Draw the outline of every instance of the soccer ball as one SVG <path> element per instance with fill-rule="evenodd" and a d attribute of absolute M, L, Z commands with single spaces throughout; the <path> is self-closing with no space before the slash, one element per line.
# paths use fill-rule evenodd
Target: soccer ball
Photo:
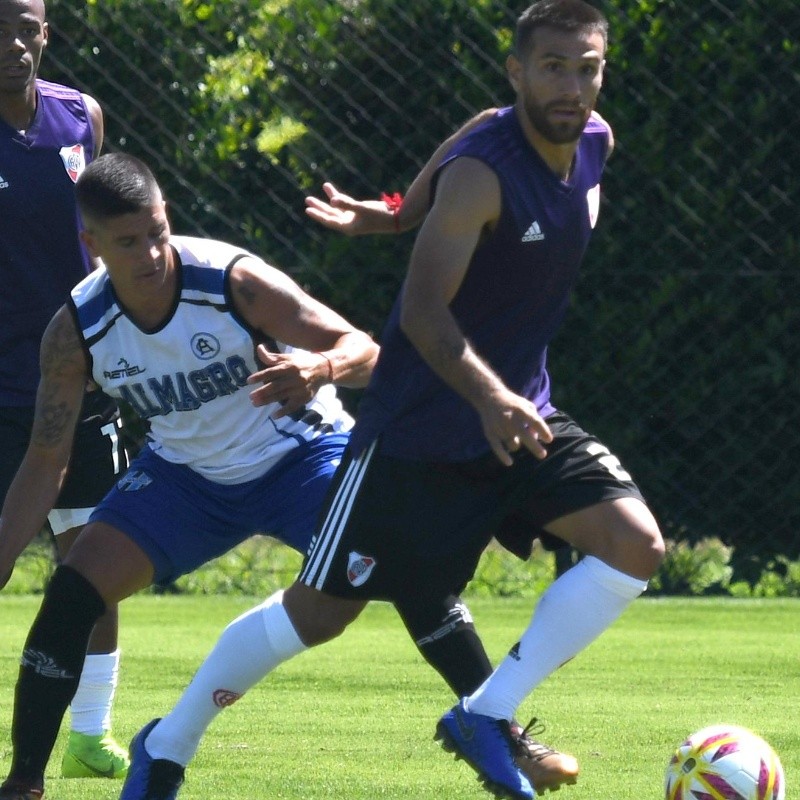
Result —
<path fill-rule="evenodd" d="M 785 780 L 781 763 L 769 744 L 756 734 L 744 728 L 732 725 L 715 725 L 703 729 L 689 736 L 676 750 L 667 769 L 665 783 L 665 800 L 785 800 Z"/>

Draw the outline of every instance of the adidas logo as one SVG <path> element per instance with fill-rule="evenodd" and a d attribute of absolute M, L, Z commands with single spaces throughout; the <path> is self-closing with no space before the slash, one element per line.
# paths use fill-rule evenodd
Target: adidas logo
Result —
<path fill-rule="evenodd" d="M 3 189 L 8 188 L 9 184 L 0 174 L 0 189 Z"/>
<path fill-rule="evenodd" d="M 541 229 L 540 224 L 534 220 L 520 241 L 524 242 L 539 241 L 544 240 L 545 236 Z"/>

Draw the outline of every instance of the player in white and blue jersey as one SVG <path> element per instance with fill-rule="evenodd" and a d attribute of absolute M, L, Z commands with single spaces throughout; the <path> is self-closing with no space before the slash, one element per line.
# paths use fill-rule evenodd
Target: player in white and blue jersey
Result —
<path fill-rule="evenodd" d="M 2 800 L 28 800 L 44 796 L 44 772 L 65 710 L 78 682 L 91 629 L 106 607 L 155 582 L 171 581 L 258 533 L 267 533 L 297 549 L 306 549 L 333 472 L 341 459 L 352 422 L 337 399 L 332 385 L 364 386 L 379 350 L 371 338 L 301 290 L 288 276 L 240 248 L 208 240 L 172 236 L 159 186 L 146 166 L 131 157 L 115 153 L 93 161 L 75 187 L 85 227 L 81 238 L 104 266 L 83 279 L 50 323 L 42 341 L 42 372 L 30 445 L 7 495 L 0 522 L 0 587 L 6 583 L 18 555 L 41 527 L 59 491 L 69 458 L 85 385 L 90 380 L 111 397 L 127 401 L 149 424 L 149 442 L 99 506 L 50 581 L 23 651 L 12 725 L 13 756 L 10 774 L 0 789 Z"/>

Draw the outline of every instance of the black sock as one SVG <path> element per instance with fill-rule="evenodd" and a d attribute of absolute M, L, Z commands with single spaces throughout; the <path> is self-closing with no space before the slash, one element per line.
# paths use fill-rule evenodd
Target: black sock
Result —
<path fill-rule="evenodd" d="M 446 681 L 458 698 L 472 693 L 492 673 L 492 666 L 474 626 L 469 610 L 459 597 L 452 595 L 445 598 L 424 602 L 420 600 L 396 607 L 423 657 Z"/>
<path fill-rule="evenodd" d="M 93 586 L 77 572 L 68 566 L 59 566 L 48 584 L 41 607 L 29 633 L 23 652 L 16 690 L 12 730 L 13 756 L 10 777 L 41 782 L 64 715 L 77 689 L 90 636 L 97 619 L 105 612 L 105 603 Z"/>

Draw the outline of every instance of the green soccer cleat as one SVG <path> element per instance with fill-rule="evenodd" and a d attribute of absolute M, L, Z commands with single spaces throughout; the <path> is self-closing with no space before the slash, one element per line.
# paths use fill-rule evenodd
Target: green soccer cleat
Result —
<path fill-rule="evenodd" d="M 94 777 L 114 779 L 126 778 L 130 761 L 127 749 L 119 745 L 114 739 L 110 731 L 97 735 L 81 734 L 71 730 L 69 737 L 68 744 L 62 760 L 62 777 L 67 778 L 79 778 Z"/>

